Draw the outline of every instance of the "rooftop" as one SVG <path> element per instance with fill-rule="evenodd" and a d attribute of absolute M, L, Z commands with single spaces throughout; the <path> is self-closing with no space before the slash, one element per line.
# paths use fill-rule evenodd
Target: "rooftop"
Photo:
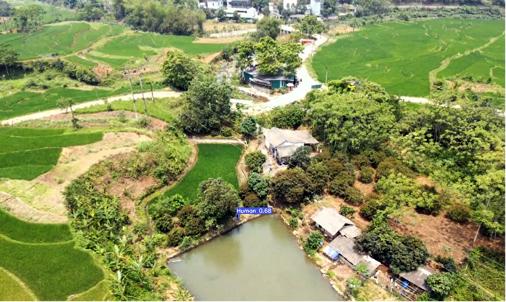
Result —
<path fill-rule="evenodd" d="M 362 255 L 355 251 L 354 246 L 355 245 L 354 240 L 343 236 L 339 236 L 332 240 L 329 244 L 329 246 L 340 254 L 348 261 L 354 266 L 361 262 L 363 259 Z"/>
<path fill-rule="evenodd" d="M 318 141 L 311 135 L 310 131 L 306 130 L 298 130 L 280 129 L 275 127 L 270 129 L 263 128 L 263 133 L 265 137 L 266 144 L 275 148 L 283 144 L 288 143 L 287 145 L 300 143 L 305 144 L 318 144 Z"/>
<path fill-rule="evenodd" d="M 334 236 L 342 229 L 347 225 L 354 225 L 354 223 L 346 217 L 341 215 L 335 208 L 331 208 L 327 207 L 321 209 L 312 216 L 311 219 L 322 228 L 331 235 Z"/>
<path fill-rule="evenodd" d="M 430 268 L 424 266 L 420 266 L 414 271 L 402 273 L 399 276 L 406 280 L 422 289 L 427 290 L 427 288 L 425 284 L 427 277 L 433 274 L 433 271 L 429 269 Z"/>

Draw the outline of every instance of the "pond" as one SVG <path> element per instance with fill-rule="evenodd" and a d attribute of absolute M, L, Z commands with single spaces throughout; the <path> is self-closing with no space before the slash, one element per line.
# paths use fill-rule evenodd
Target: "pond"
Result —
<path fill-rule="evenodd" d="M 198 300 L 335 300 L 343 300 L 332 288 L 329 283 L 321 274 L 318 269 L 304 254 L 297 246 L 296 240 L 279 218 L 275 216 L 265 216 L 249 222 L 221 236 L 170 261 L 169 266 L 172 271 L 181 278 L 185 286 L 194 296 Z"/>

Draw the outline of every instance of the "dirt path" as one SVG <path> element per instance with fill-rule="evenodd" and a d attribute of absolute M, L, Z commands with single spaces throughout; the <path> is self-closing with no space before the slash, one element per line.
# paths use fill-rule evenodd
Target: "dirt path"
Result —
<path fill-rule="evenodd" d="M 61 223 L 67 221 L 63 192 L 65 188 L 70 182 L 86 172 L 91 166 L 106 158 L 114 155 L 133 151 L 140 142 L 151 140 L 148 136 L 130 132 L 121 132 L 117 133 L 105 133 L 103 140 L 93 144 L 63 148 L 57 164 L 52 170 L 30 181 L 24 180 L 6 180 L 0 181 L 0 191 L 14 198 L 0 198 L 0 203 L 19 218 L 30 221 L 53 223 Z"/>

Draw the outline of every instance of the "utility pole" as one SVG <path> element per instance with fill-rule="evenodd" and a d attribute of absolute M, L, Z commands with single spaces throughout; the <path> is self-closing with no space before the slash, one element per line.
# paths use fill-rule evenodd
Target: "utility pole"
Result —
<path fill-rule="evenodd" d="M 151 96 L 152 102 L 155 102 L 154 94 L 153 89 L 153 85 L 151 81 L 149 81 L 149 83 L 151 91 Z"/>
<path fill-rule="evenodd" d="M 135 115 L 135 119 L 138 119 L 138 115 L 136 101 L 133 89 L 132 81 L 130 75 L 126 73 L 127 76 L 129 81 L 131 93 L 133 102 Z"/>
<path fill-rule="evenodd" d="M 141 92 L 144 108 L 144 113 L 147 114 L 147 106 L 145 96 L 144 97 L 143 84 L 142 75 L 139 76 L 140 80 Z"/>
<path fill-rule="evenodd" d="M 327 83 L 328 85 L 328 70 L 326 65 L 325 68 L 325 85 L 328 86 Z"/>

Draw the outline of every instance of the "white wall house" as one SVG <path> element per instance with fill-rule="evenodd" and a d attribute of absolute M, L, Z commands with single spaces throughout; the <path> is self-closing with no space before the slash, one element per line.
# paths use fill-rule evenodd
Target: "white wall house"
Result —
<path fill-rule="evenodd" d="M 295 9 L 297 5 L 297 0 L 283 0 L 283 9 L 288 10 L 295 10 Z"/>
<path fill-rule="evenodd" d="M 226 3 L 222 0 L 208 0 L 206 1 L 200 1 L 199 4 L 199 8 L 206 9 L 206 8 L 209 9 L 217 10 L 221 8 L 224 8 L 225 4 Z"/>
<path fill-rule="evenodd" d="M 260 16 L 254 7 L 247 8 L 227 7 L 225 10 L 227 17 L 232 18 L 235 12 L 237 12 L 241 18 L 251 20 L 256 20 L 260 18 Z"/>
<path fill-rule="evenodd" d="M 322 1 L 320 0 L 310 0 L 310 6 L 311 14 L 316 15 L 314 16 L 319 16 L 321 15 L 321 11 Z"/>

